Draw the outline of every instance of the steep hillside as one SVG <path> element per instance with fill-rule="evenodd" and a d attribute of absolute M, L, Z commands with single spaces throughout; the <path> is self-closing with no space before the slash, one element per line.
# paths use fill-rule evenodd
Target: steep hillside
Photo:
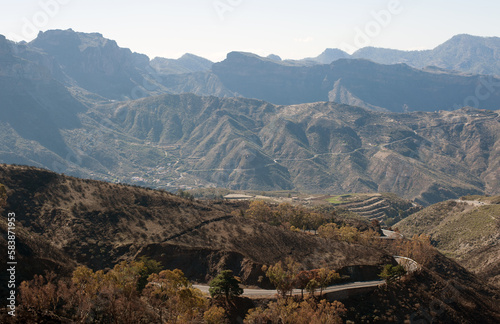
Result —
<path fill-rule="evenodd" d="M 307 268 L 330 267 L 351 275 L 351 280 L 369 279 L 378 273 L 381 265 L 391 263 L 397 244 L 358 244 L 320 238 L 316 236 L 264 224 L 247 217 L 239 216 L 248 206 L 243 203 L 205 202 L 186 200 L 168 193 L 141 188 L 79 179 L 29 167 L 0 165 L 0 181 L 6 185 L 8 199 L 4 211 L 16 212 L 17 250 L 20 265 L 17 274 L 19 280 L 29 279 L 34 273 L 52 270 L 59 276 L 67 276 L 78 262 L 96 269 L 108 267 L 121 260 L 129 260 L 146 255 L 162 262 L 162 267 L 169 269 L 179 268 L 192 280 L 205 282 L 224 269 L 231 269 L 247 284 L 258 285 L 262 264 L 271 264 L 290 256 L 299 261 Z M 349 311 L 346 320 L 400 322 L 405 320 L 431 317 L 445 323 L 479 321 L 483 323 L 495 323 L 499 316 L 498 292 L 456 264 L 433 250 L 422 255 L 427 260 L 422 270 L 400 281 L 355 298 L 343 299 Z M 0 222 L 0 247 L 5 248 L 5 224 Z M 266 304 L 268 300 L 248 299 L 246 303 L 256 306 Z M 51 314 L 53 310 L 44 316 L 58 322 L 63 320 Z M 0 295 L 5 295 L 3 286 Z"/>
<path fill-rule="evenodd" d="M 95 269 L 110 267 L 118 261 L 144 255 L 160 260 L 165 268 L 171 269 L 180 268 L 191 278 L 203 282 L 212 277 L 223 268 L 233 269 L 246 283 L 256 284 L 262 265 L 276 262 L 291 254 L 306 265 L 314 268 L 324 263 L 336 269 L 355 265 L 374 266 L 390 262 L 390 256 L 369 247 L 337 241 L 330 244 L 321 238 L 268 225 L 240 216 L 240 209 L 248 208 L 245 204 L 207 201 L 201 202 L 184 199 L 166 192 L 88 180 L 83 180 L 28 167 L 0 165 L 0 181 L 7 189 L 7 200 L 6 211 L 15 212 L 20 233 L 33 233 L 34 238 L 20 237 L 33 257 L 59 264 L 67 258 Z M 40 236 L 42 244 L 39 248 L 33 247 L 33 240 Z M 43 244 L 50 245 L 49 249 L 41 249 Z M 47 268 L 54 268 L 50 263 L 44 262 Z M 68 262 L 65 266 L 70 267 L 75 263 Z"/>
<path fill-rule="evenodd" d="M 80 121 L 76 114 L 85 112 L 87 107 L 74 98 L 68 90 L 53 78 L 46 68 L 35 63 L 16 56 L 11 43 L 0 35 L 0 101 L 2 105 L 0 111 L 0 122 L 3 136 L 4 130 L 8 130 L 0 143 L 1 150 L 5 153 L 5 148 L 17 142 L 20 147 L 24 144 L 14 140 L 19 135 L 24 141 L 33 141 L 33 145 L 41 146 L 60 156 L 65 155 L 72 150 L 67 146 L 60 131 L 81 127 Z M 20 160 L 27 163 L 27 159 Z"/>
<path fill-rule="evenodd" d="M 52 147 L 54 142 L 40 143 L 40 138 L 31 138 L 12 131 L 13 123 L 3 122 L 0 126 L 0 133 L 6 139 L 1 142 L 0 160 L 7 163 L 19 163 L 45 167 L 56 171 L 83 177 L 132 183 L 173 190 L 180 188 L 224 187 L 239 190 L 297 190 L 315 193 L 338 194 L 361 192 L 391 192 L 408 199 L 416 199 L 418 203 L 427 204 L 471 194 L 498 194 L 499 141 L 498 112 L 465 109 L 453 112 L 394 114 L 379 113 L 359 108 L 329 103 L 320 103 L 289 106 L 277 106 L 261 101 L 237 98 L 198 97 L 187 95 L 168 95 L 97 106 L 75 115 L 81 125 L 70 129 L 54 127 L 49 129 L 59 136 L 68 148 L 61 153 Z M 15 110 L 13 116 L 23 117 Z"/>
<path fill-rule="evenodd" d="M 89 97 L 95 101 L 103 101 L 107 99 L 120 100 L 133 99 L 165 93 L 178 93 L 185 92 L 195 82 L 195 88 L 201 95 L 206 93 L 200 89 L 210 89 L 210 82 L 204 78 L 198 79 L 193 75 L 182 77 L 169 77 L 173 74 L 178 74 L 208 71 L 213 62 L 191 54 L 186 54 L 177 60 L 161 58 L 156 58 L 152 61 L 145 55 L 132 52 L 129 48 L 120 48 L 115 41 L 108 39 L 97 33 L 81 33 L 70 30 L 51 30 L 40 33 L 36 39 L 26 45 L 20 44 L 14 45 L 17 55 L 47 68 L 57 80 L 76 91 L 85 93 L 85 97 Z M 217 91 L 213 90 L 209 93 L 218 95 Z M 227 93 L 219 90 L 223 96 Z"/>
<path fill-rule="evenodd" d="M 478 279 L 454 262 L 438 254 L 433 257 L 432 265 L 378 290 L 373 293 L 348 299 L 344 302 L 349 311 L 347 317 L 356 323 L 443 323 L 449 324 L 460 323 L 497 323 L 500 319 L 499 296 L 498 291 Z"/>
<path fill-rule="evenodd" d="M 500 285 L 500 196 L 488 197 L 473 196 L 436 204 L 410 216 L 395 225 L 403 233 L 408 236 L 424 234 L 430 235 L 437 248 L 445 254 L 455 259 L 466 268 L 487 279 L 493 284 Z"/>
<path fill-rule="evenodd" d="M 379 244 L 371 246 L 324 239 L 308 234 L 282 229 L 239 216 L 248 206 L 244 204 L 190 201 L 164 192 L 135 187 L 79 179 L 29 167 L 0 165 L 0 181 L 6 185 L 8 198 L 5 211 L 16 213 L 17 249 L 20 266 L 17 273 L 19 280 L 29 279 L 33 274 L 51 270 L 60 276 L 67 276 L 78 262 L 99 270 L 111 266 L 121 260 L 129 260 L 142 256 L 148 256 L 160 261 L 163 267 L 169 269 L 179 268 L 192 280 L 205 282 L 224 269 L 231 269 L 247 284 L 258 285 L 262 264 L 272 264 L 289 256 L 299 260 L 307 268 L 330 267 L 351 275 L 352 280 L 368 279 L 377 274 L 382 264 L 391 263 L 397 245 L 387 241 L 387 247 Z M 371 321 L 400 322 L 405 320 L 431 317 L 445 323 L 479 321 L 483 323 L 494 323 L 498 318 L 498 292 L 456 264 L 434 251 L 426 251 L 424 269 L 400 281 L 355 298 L 343 299 L 349 311 L 346 318 L 355 321 Z M 0 247 L 5 248 L 5 225 L 0 221 Z"/>
<path fill-rule="evenodd" d="M 471 193 L 485 191 L 493 195 L 498 188 L 496 173 L 499 153 L 498 112 L 464 110 L 451 113 L 415 114 L 402 115 L 377 113 L 358 108 L 328 103 L 288 106 L 276 106 L 255 100 L 206 98 L 184 95 L 146 99 L 129 104 L 103 107 L 97 110 L 116 124 L 121 131 L 165 150 L 168 162 L 162 173 L 175 178 L 192 176 L 222 187 L 234 189 L 296 189 L 307 191 L 340 194 L 350 192 L 391 192 L 426 204 Z"/>
<path fill-rule="evenodd" d="M 130 94 L 134 88 L 144 84 L 144 79 L 147 74 L 146 69 L 149 64 L 149 58 L 143 54 L 132 53 L 129 49 L 119 48 L 115 41 L 109 40 L 97 33 L 92 34 L 78 33 L 71 30 L 55 30 L 40 33 L 29 45 L 33 48 L 39 49 L 53 57 L 64 73 L 73 83 L 86 90 L 110 99 L 121 99 L 134 96 Z"/>

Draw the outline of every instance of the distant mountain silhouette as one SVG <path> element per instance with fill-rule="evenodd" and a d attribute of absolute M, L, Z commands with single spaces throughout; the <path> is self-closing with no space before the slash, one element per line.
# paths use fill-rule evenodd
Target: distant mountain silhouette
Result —
<path fill-rule="evenodd" d="M 457 35 L 444 43 L 431 50 L 411 51 L 406 51 L 382 48 L 368 47 L 362 48 L 351 55 L 337 49 L 328 49 L 323 53 L 317 57 L 303 60 L 303 62 L 315 62 L 321 64 L 328 64 L 340 58 L 367 59 L 383 64 L 393 64 L 404 63 L 417 68 L 423 68 L 429 66 L 435 66 L 440 68 L 459 71 L 474 74 L 490 74 L 500 76 L 500 37 L 481 37 L 463 34 Z"/>
<path fill-rule="evenodd" d="M 221 97 L 246 97 L 259 99 L 278 104 L 296 104 L 321 101 L 332 101 L 377 110 L 393 112 L 451 110 L 471 105 L 477 108 L 494 109 L 500 106 L 500 94 L 495 87 L 499 80 L 477 75 L 465 75 L 447 70 L 470 66 L 483 73 L 491 64 L 496 64 L 494 46 L 499 41 L 495 38 L 482 38 L 464 35 L 459 35 L 432 51 L 407 52 L 370 48 L 360 50 L 351 56 L 339 50 L 328 49 L 318 57 L 300 61 L 284 60 L 274 54 L 265 58 L 251 53 L 231 52 L 224 61 L 214 64 L 210 61 L 188 53 L 177 60 L 160 58 L 150 61 L 146 55 L 134 53 L 97 33 L 79 33 L 72 30 L 54 30 L 40 33 L 35 40 L 28 44 L 13 44 L 15 56 L 33 62 L 47 70 L 54 79 L 77 92 L 80 98 L 90 104 L 94 101 L 123 100 L 166 94 L 193 93 L 199 95 L 213 95 Z M 362 57 L 383 63 L 399 63 L 391 65 L 381 64 L 353 58 Z M 420 70 L 401 63 L 427 68 Z"/>
<path fill-rule="evenodd" d="M 212 61 L 203 58 L 192 54 L 184 54 L 181 58 L 177 59 L 169 59 L 157 57 L 150 62 L 150 65 L 157 70 L 160 74 L 178 74 L 194 72 L 204 72 L 210 70 L 213 63 Z"/>

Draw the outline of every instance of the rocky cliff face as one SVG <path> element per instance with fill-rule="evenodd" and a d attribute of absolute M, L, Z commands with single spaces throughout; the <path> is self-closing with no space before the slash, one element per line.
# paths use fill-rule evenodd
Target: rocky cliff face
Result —
<path fill-rule="evenodd" d="M 53 78 L 81 93 L 83 97 L 101 100 L 125 100 L 170 93 L 191 93 L 224 97 L 240 96 L 259 99 L 278 104 L 296 104 L 323 101 L 332 101 L 371 109 L 397 112 L 451 110 L 468 105 L 486 109 L 497 109 L 500 103 L 500 94 L 497 90 L 498 79 L 475 75 L 462 75 L 438 68 L 415 69 L 399 63 L 403 62 L 420 67 L 427 66 L 419 58 L 426 55 L 435 60 L 438 67 L 449 68 L 472 65 L 493 66 L 490 61 L 495 60 L 495 40 L 480 40 L 460 35 L 430 53 L 424 52 L 405 52 L 408 58 L 398 60 L 398 52 L 369 48 L 361 50 L 357 55 L 350 56 L 338 50 L 327 50 L 320 57 L 303 61 L 278 60 L 274 57 L 264 58 L 253 54 L 236 52 L 229 53 L 226 60 L 215 64 L 202 58 L 187 54 L 176 60 L 157 58 L 152 61 L 145 55 L 134 53 L 97 33 L 89 34 L 75 32 L 71 30 L 53 30 L 41 33 L 30 44 L 15 44 L 13 55 L 25 59 L 45 68 Z M 316 64 L 339 58 L 365 57 L 379 61 L 379 56 L 397 65 L 383 65 L 359 59 L 340 59 L 328 64 Z M 480 60 L 481 55 L 491 50 L 486 64 Z M 441 61 L 455 62 L 444 66 Z M 453 57 L 455 49 L 461 50 Z"/>
<path fill-rule="evenodd" d="M 132 96 L 131 92 L 137 85 L 142 86 L 146 67 L 149 65 L 149 58 L 143 54 L 132 53 L 129 49 L 119 48 L 115 41 L 106 39 L 99 33 L 90 34 L 78 33 L 71 30 L 52 30 L 54 31 L 41 32 L 36 39 L 29 44 L 32 47 L 39 49 L 53 57 L 67 76 L 82 88 L 108 98 L 119 99 Z"/>
<path fill-rule="evenodd" d="M 1 35 L 0 36 L 0 54 L 5 61 L 6 59 L 12 55 L 12 51 L 10 42 L 7 40 L 5 36 Z"/>
<path fill-rule="evenodd" d="M 30 141 L 48 149 L 54 153 L 62 156 L 72 151 L 67 146 L 60 133 L 60 129 L 70 129 L 81 126 L 80 121 L 76 114 L 86 111 L 86 107 L 74 98 L 66 88 L 53 78 L 49 70 L 45 67 L 17 56 L 18 46 L 10 43 L 4 39 L 0 39 L 0 50 L 2 54 L 0 60 L 0 101 L 2 105 L 0 112 L 0 120 L 5 136 L 2 136 L 2 147 L 13 145 L 14 137 L 19 136 L 26 141 Z M 22 147 L 26 143 L 17 143 Z"/>

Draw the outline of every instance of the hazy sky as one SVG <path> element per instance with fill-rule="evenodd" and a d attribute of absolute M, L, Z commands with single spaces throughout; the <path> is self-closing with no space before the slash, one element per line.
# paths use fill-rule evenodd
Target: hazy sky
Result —
<path fill-rule="evenodd" d="M 12 40 L 32 40 L 40 30 L 71 28 L 76 31 L 87 32 L 100 32 L 107 38 L 116 40 L 119 46 L 154 57 L 176 58 L 187 52 L 202 56 L 215 61 L 223 60 L 228 52 L 237 50 L 253 52 L 261 55 L 276 54 L 284 58 L 296 59 L 318 55 L 327 48 L 339 48 L 351 51 L 366 45 L 408 50 L 415 49 L 431 49 L 455 35 L 463 33 L 481 36 L 500 36 L 500 24 L 498 18 L 500 11 L 500 1 L 486 0 L 358 0 L 354 1 L 318 0 L 140 0 L 0 0 L 0 33 Z"/>

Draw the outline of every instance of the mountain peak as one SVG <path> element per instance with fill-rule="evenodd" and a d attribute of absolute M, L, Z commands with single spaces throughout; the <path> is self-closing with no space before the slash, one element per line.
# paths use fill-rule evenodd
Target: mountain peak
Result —
<path fill-rule="evenodd" d="M 336 60 L 345 58 L 349 58 L 350 56 L 349 54 L 339 49 L 333 48 L 327 48 L 324 52 L 317 57 L 312 60 L 316 61 L 322 64 L 329 64 Z"/>
<path fill-rule="evenodd" d="M 280 56 L 273 54 L 271 54 L 267 56 L 267 58 L 272 60 L 275 61 L 282 61 L 282 58 Z"/>
<path fill-rule="evenodd" d="M 437 49 L 448 46 L 491 46 L 500 47 L 500 37 L 492 37 L 476 36 L 468 34 L 459 34 L 454 36 L 450 39 L 444 43 L 436 47 Z"/>
<path fill-rule="evenodd" d="M 117 43 L 104 37 L 101 33 L 88 33 L 76 32 L 71 29 L 66 30 L 49 30 L 44 32 L 40 32 L 35 40 L 31 41 L 33 45 L 38 46 L 44 44 L 51 46 L 61 46 L 66 47 L 78 45 L 80 51 L 84 51 L 86 48 L 93 47 L 100 47 L 109 46 L 118 48 Z"/>
<path fill-rule="evenodd" d="M 204 72 L 209 70 L 213 64 L 213 62 L 209 60 L 199 56 L 190 53 L 186 53 L 177 59 L 169 59 L 161 57 L 155 57 L 152 61 L 151 59 L 150 65 L 160 73 L 167 75 L 170 74 L 181 74 L 195 72 Z"/>
<path fill-rule="evenodd" d="M 12 48 L 11 44 L 9 40 L 7 40 L 5 36 L 0 34 L 0 56 L 5 56 L 3 55 L 10 56 L 12 53 Z"/>

